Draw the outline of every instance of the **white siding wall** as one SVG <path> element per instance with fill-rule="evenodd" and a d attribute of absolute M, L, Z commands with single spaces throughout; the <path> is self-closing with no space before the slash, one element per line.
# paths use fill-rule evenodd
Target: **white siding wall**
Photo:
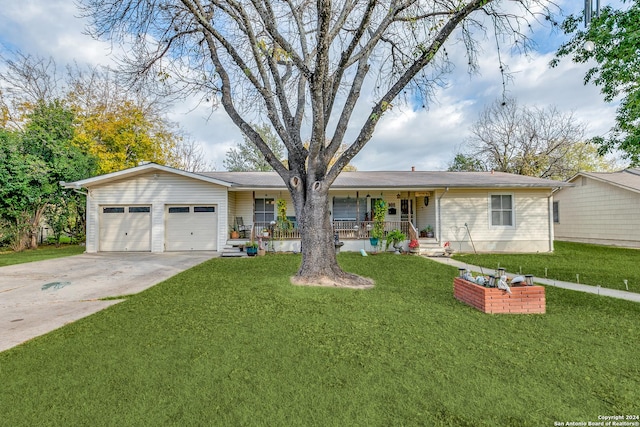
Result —
<path fill-rule="evenodd" d="M 248 226 L 252 224 L 254 219 L 253 211 L 254 209 L 253 196 L 253 192 L 250 191 L 246 192 L 235 192 L 236 204 L 236 211 L 235 216 L 242 217 L 244 225 Z M 235 221 L 235 217 L 231 219 Z"/>
<path fill-rule="evenodd" d="M 438 234 L 436 230 L 436 192 L 432 192 L 432 194 L 429 198 L 429 205 L 427 206 L 424 205 L 424 196 L 418 197 L 416 199 L 414 209 L 415 214 L 417 217 L 417 226 L 418 232 L 423 229 L 428 225 L 432 225 L 436 238 Z"/>
<path fill-rule="evenodd" d="M 152 224 L 151 247 L 152 252 L 163 252 L 165 235 L 165 204 L 179 204 L 216 205 L 218 213 L 218 248 L 224 247 L 228 234 L 227 213 L 228 209 L 227 191 L 225 187 L 196 180 L 164 172 L 152 172 L 132 178 L 104 184 L 90 188 L 87 204 L 87 252 L 97 252 L 99 246 L 97 229 L 99 229 L 99 209 L 101 205 L 152 205 Z"/>
<path fill-rule="evenodd" d="M 551 251 L 548 194 L 548 190 L 504 190 L 498 191 L 493 190 L 451 190 L 444 195 L 441 200 L 441 229 L 443 242 L 449 241 L 453 250 L 467 252 L 473 251 L 472 240 L 478 252 L 546 252 Z M 490 223 L 489 205 L 489 198 L 491 194 L 509 194 L 513 195 L 515 206 L 515 227 L 492 227 Z M 471 235 L 466 231 L 465 222 L 468 226 Z"/>
<path fill-rule="evenodd" d="M 577 186 L 564 188 L 554 194 L 554 201 L 558 202 L 559 210 L 559 223 L 554 223 L 555 235 L 556 239 L 561 240 L 601 244 L 634 247 L 640 247 L 640 194 L 603 182 L 586 177 L 583 184 L 582 176 L 578 176 L 572 183 Z"/>

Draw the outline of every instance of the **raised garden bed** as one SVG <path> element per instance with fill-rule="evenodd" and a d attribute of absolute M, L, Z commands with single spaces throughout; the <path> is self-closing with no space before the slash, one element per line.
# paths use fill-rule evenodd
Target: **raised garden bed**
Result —
<path fill-rule="evenodd" d="M 496 314 L 500 313 L 529 314 L 536 313 L 541 314 L 546 312 L 545 288 L 541 286 L 511 286 L 511 295 L 507 291 L 496 288 L 490 288 L 478 285 L 457 276 L 454 280 L 454 297 L 460 301 L 486 313 L 491 313 Z"/>

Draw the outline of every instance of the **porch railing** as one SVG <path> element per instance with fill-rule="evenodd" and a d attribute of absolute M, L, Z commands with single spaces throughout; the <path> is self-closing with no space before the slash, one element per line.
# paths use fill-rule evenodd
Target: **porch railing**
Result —
<path fill-rule="evenodd" d="M 340 240 L 365 239 L 370 238 L 374 225 L 373 221 L 341 220 L 333 220 L 333 231 L 338 234 Z M 269 238 L 281 239 L 286 240 L 300 239 L 300 233 L 295 222 L 289 226 L 281 227 L 277 224 L 273 225 L 268 222 L 257 222 L 253 224 L 250 238 L 256 240 L 263 236 L 264 232 L 268 233 Z M 417 239 L 418 233 L 416 229 L 410 221 L 385 221 L 384 226 L 385 235 L 391 231 L 397 229 L 406 235 L 408 240 Z"/>
<path fill-rule="evenodd" d="M 334 231 L 338 233 L 340 239 L 366 239 L 370 238 L 374 225 L 374 221 L 352 221 L 334 220 L 333 223 Z M 410 235 L 410 229 L 414 226 L 408 221 L 384 221 L 384 229 L 385 235 L 391 231 L 397 229 L 409 237 Z"/>

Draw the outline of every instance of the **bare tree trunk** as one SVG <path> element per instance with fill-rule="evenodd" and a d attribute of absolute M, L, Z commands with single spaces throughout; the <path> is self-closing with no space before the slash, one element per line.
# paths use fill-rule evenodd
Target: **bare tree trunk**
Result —
<path fill-rule="evenodd" d="M 37 249 L 38 245 L 37 236 L 38 238 L 38 229 L 41 221 L 45 206 L 40 206 L 36 208 L 33 216 L 30 220 L 29 228 L 28 230 L 30 241 L 29 248 L 33 249 Z"/>
<path fill-rule="evenodd" d="M 365 289 L 373 287 L 373 280 L 345 272 L 338 265 L 336 255 L 329 207 L 328 188 L 322 188 L 321 183 L 317 182 L 310 185 L 306 192 L 307 197 L 296 204 L 297 215 L 300 220 L 302 263 L 296 275 L 292 279 L 293 284 L 307 285 L 345 287 Z"/>

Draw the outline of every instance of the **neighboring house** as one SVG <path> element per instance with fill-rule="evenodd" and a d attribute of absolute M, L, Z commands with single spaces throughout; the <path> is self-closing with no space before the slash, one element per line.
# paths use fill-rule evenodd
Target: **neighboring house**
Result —
<path fill-rule="evenodd" d="M 192 173 L 150 163 L 140 166 L 75 182 L 60 183 L 67 188 L 87 189 L 87 252 L 128 251 L 149 251 L 222 250 L 226 245 L 242 243 L 261 236 L 264 229 L 275 239 L 266 239 L 274 250 L 300 251 L 300 243 L 293 204 L 282 180 L 275 172 L 226 172 Z M 403 172 L 343 172 L 333 184 L 330 191 L 331 215 L 335 232 L 344 244 L 342 250 L 370 250 L 371 211 L 376 199 L 383 199 L 388 205 L 385 230 L 400 229 L 410 238 L 418 238 L 419 231 L 431 225 L 434 231 L 434 238 L 421 238 L 421 247 L 442 247 L 446 241 L 455 251 L 472 251 L 487 252 L 545 252 L 553 250 L 552 191 L 569 184 L 562 182 L 497 172 Z M 277 220 L 276 204 L 278 199 L 286 200 L 289 226 L 286 232 L 277 232 L 271 224 Z M 240 218 L 249 231 L 239 240 L 230 241 L 230 229 Z"/>
<path fill-rule="evenodd" d="M 619 172 L 605 173 L 580 172 L 568 181 L 572 186 L 562 188 L 554 193 L 554 227 L 556 239 L 560 240 L 640 248 L 640 169 L 628 169 Z"/>

